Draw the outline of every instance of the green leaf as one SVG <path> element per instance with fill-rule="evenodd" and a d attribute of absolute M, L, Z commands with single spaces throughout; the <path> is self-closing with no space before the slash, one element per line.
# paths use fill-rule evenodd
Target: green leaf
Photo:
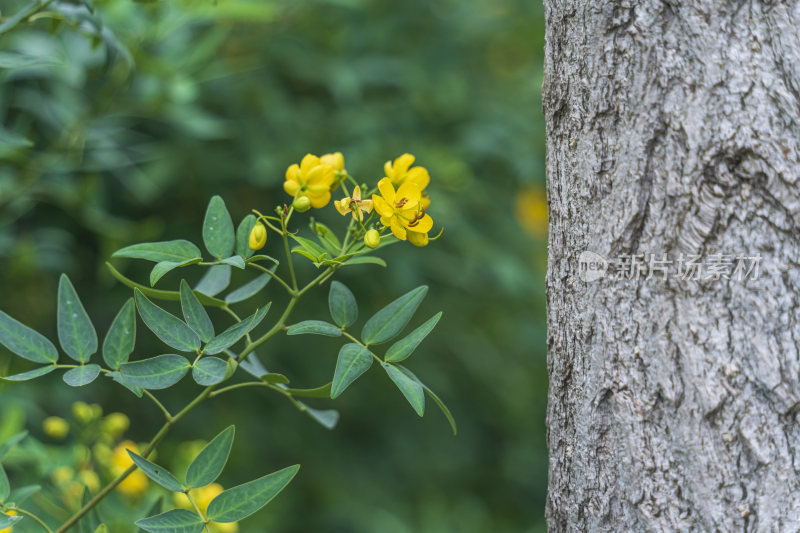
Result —
<path fill-rule="evenodd" d="M 453 432 L 453 435 L 457 435 L 457 425 L 454 418 L 449 409 L 443 401 L 429 388 L 423 384 L 422 385 L 425 391 L 434 401 L 440 409 L 447 419 L 450 425 Z"/>
<path fill-rule="evenodd" d="M 223 264 L 210 267 L 195 287 L 194 290 L 210 297 L 215 296 L 228 287 L 230 282 L 231 268 L 229 265 Z M 226 304 L 223 303 L 222 308 Z"/>
<path fill-rule="evenodd" d="M 300 465 L 294 465 L 245 484 L 226 490 L 213 499 L 209 505 L 207 511 L 208 518 L 215 522 L 226 523 L 239 521 L 251 515 L 263 507 L 288 485 L 299 469 Z"/>
<path fill-rule="evenodd" d="M 246 318 L 230 327 L 218 335 L 207 344 L 204 349 L 204 353 L 211 355 L 219 353 L 231 346 L 237 342 L 254 328 L 259 325 L 266 315 L 271 305 L 271 302 L 250 316 Z"/>
<path fill-rule="evenodd" d="M 142 293 L 150 298 L 169 301 L 180 301 L 180 293 L 177 291 L 168 291 L 156 289 L 134 282 L 123 275 L 113 267 L 110 263 L 106 262 L 106 266 L 114 277 L 123 284 L 134 289 L 139 289 Z M 195 289 L 194 292 L 201 304 L 207 306 L 220 307 L 224 307 L 227 305 L 223 300 L 217 299 L 202 293 Z"/>
<path fill-rule="evenodd" d="M 226 464 L 232 447 L 235 433 L 235 426 L 230 426 L 224 430 L 205 446 L 188 467 L 186 478 L 188 488 L 196 488 L 203 487 L 212 483 L 218 478 Z"/>
<path fill-rule="evenodd" d="M 285 375 L 278 373 L 274 373 L 268 372 L 260 376 L 260 378 L 263 382 L 271 384 L 287 384 L 291 381 Z"/>
<path fill-rule="evenodd" d="M 101 367 L 96 364 L 91 364 L 87 365 L 82 365 L 67 371 L 62 377 L 64 382 L 68 385 L 74 387 L 79 387 L 87 385 L 93 382 L 99 375 L 101 371 Z"/>
<path fill-rule="evenodd" d="M 314 388 L 303 389 L 295 388 L 289 388 L 285 391 L 295 396 L 301 397 L 322 398 L 330 398 L 330 396 L 332 385 L 332 381 L 322 386 Z"/>
<path fill-rule="evenodd" d="M 356 300 L 352 292 L 343 284 L 334 280 L 331 284 L 329 294 L 329 307 L 330 313 L 335 323 L 342 327 L 347 327 L 354 323 L 358 316 L 358 308 Z"/>
<path fill-rule="evenodd" d="M 58 367 L 55 365 L 47 365 L 49 366 L 40 367 L 33 370 L 13 375 L 2 377 L 3 380 L 15 382 L 31 380 L 45 375 L 50 373 Z"/>
<path fill-rule="evenodd" d="M 109 367 L 116 370 L 119 366 L 127 361 L 134 349 L 136 337 L 136 327 L 135 306 L 133 298 L 129 298 L 122 307 L 112 322 L 104 340 L 103 347 L 103 359 Z"/>
<path fill-rule="evenodd" d="M 0 69 L 4 68 L 8 69 L 37 67 L 46 66 L 52 66 L 61 64 L 61 61 L 52 57 L 37 56 L 17 53 L 13 52 L 2 52 L 0 55 Z"/>
<path fill-rule="evenodd" d="M 254 214 L 249 214 L 241 221 L 236 231 L 236 253 L 245 259 L 250 258 L 254 252 L 249 246 L 249 236 L 257 220 Z"/>
<path fill-rule="evenodd" d="M 145 475 L 166 489 L 175 492 L 182 492 L 183 488 L 179 481 L 168 471 L 162 467 L 151 462 L 126 448 L 128 454 L 136 465 L 140 468 Z"/>
<path fill-rule="evenodd" d="M 140 361 L 126 363 L 121 366 L 120 372 L 126 382 L 141 388 L 155 390 L 168 388 L 181 380 L 185 375 L 191 366 L 188 360 L 180 355 L 172 354 L 167 354 Z"/>
<path fill-rule="evenodd" d="M 280 264 L 279 260 L 267 255 L 259 254 L 260 255 L 255 255 L 251 257 L 247 261 L 247 263 L 252 263 L 260 261 L 269 261 L 275 264 L 276 266 Z"/>
<path fill-rule="evenodd" d="M 287 335 L 314 334 L 334 337 L 338 337 L 342 335 L 342 330 L 338 327 L 325 321 L 315 320 L 308 320 L 289 326 L 287 331 Z"/>
<path fill-rule="evenodd" d="M 320 246 L 320 245 L 309 239 L 294 235 L 291 235 L 292 238 L 301 245 L 301 249 L 318 260 L 323 255 L 327 255 L 326 250 Z"/>
<path fill-rule="evenodd" d="M 337 256 L 342 248 L 340 241 L 332 230 L 324 224 L 314 221 L 312 221 L 310 225 L 311 229 L 317 235 L 320 242 L 333 257 Z"/>
<path fill-rule="evenodd" d="M 108 533 L 108 528 L 105 524 L 101 524 L 95 529 L 94 533 Z"/>
<path fill-rule="evenodd" d="M 58 294 L 57 325 L 59 341 L 65 353 L 76 361 L 83 363 L 88 362 L 90 358 L 98 349 L 98 338 L 95 330 L 72 284 L 66 275 L 62 274 L 59 281 Z"/>
<path fill-rule="evenodd" d="M 150 276 L 150 284 L 152 288 L 164 275 L 177 268 L 192 265 L 200 262 L 201 258 L 197 258 L 189 260 L 183 262 L 163 261 L 156 264 L 151 271 Z"/>
<path fill-rule="evenodd" d="M 333 409 L 325 410 L 320 410 L 312 408 L 302 402 L 297 402 L 300 409 L 318 423 L 330 431 L 335 428 L 339 420 L 340 416 L 339 412 Z"/>
<path fill-rule="evenodd" d="M 10 450 L 12 449 L 28 436 L 28 430 L 24 430 L 14 435 L 0 446 L 0 461 L 2 461 Z"/>
<path fill-rule="evenodd" d="M 442 315 L 440 312 L 413 331 L 407 336 L 393 344 L 388 350 L 384 358 L 388 362 L 398 362 L 404 360 L 410 356 L 418 346 L 435 327 Z"/>
<path fill-rule="evenodd" d="M 137 244 L 122 248 L 112 254 L 112 257 L 120 257 L 140 259 L 156 262 L 169 262 L 182 263 L 193 260 L 201 260 L 202 256 L 198 247 L 188 240 L 178 240 L 144 243 Z"/>
<path fill-rule="evenodd" d="M 423 387 L 419 381 L 414 379 L 401 370 L 402 367 L 386 363 L 381 363 L 388 375 L 396 385 L 420 417 L 424 415 L 425 401 L 425 396 Z"/>
<path fill-rule="evenodd" d="M 41 489 L 41 485 L 27 485 L 13 490 L 10 496 L 9 500 L 14 502 L 18 506 L 24 503 L 28 498 L 34 494 L 38 493 Z"/>
<path fill-rule="evenodd" d="M 175 349 L 186 352 L 193 352 L 199 349 L 201 345 L 199 336 L 185 323 L 171 314 L 152 303 L 140 290 L 134 288 L 134 296 L 137 308 L 143 321 L 154 334 L 167 345 Z"/>
<path fill-rule="evenodd" d="M 219 265 L 220 264 L 225 264 L 241 269 L 245 269 L 246 265 L 244 259 L 237 255 L 233 255 L 235 256 L 228 257 L 217 261 L 213 264 Z"/>
<path fill-rule="evenodd" d="M 334 399 L 341 395 L 348 386 L 371 367 L 373 362 L 373 358 L 368 349 L 360 345 L 354 343 L 350 343 L 343 346 L 339 353 L 331 390 L 330 398 Z"/>
<path fill-rule="evenodd" d="M 203 224 L 203 239 L 207 250 L 217 259 L 226 258 L 230 256 L 234 250 L 235 240 L 235 234 L 232 220 L 223 200 L 220 196 L 213 196 L 208 205 Z"/>
<path fill-rule="evenodd" d="M 228 304 L 237 303 L 248 299 L 255 295 L 267 285 L 271 279 L 271 276 L 265 273 L 260 275 L 249 282 L 230 292 L 224 299 Z M 276 270 L 277 266 L 271 268 L 272 273 Z"/>
<path fill-rule="evenodd" d="M 1 464 L 0 467 L 0 503 L 4 503 L 8 498 L 10 494 L 10 486 L 8 478 L 6 473 Z"/>
<path fill-rule="evenodd" d="M 203 342 L 208 342 L 213 338 L 215 333 L 213 325 L 204 307 L 200 303 L 188 284 L 185 280 L 181 280 L 180 289 L 182 312 L 188 326 L 197 333 Z"/>
<path fill-rule="evenodd" d="M 53 343 L 41 334 L 17 321 L 0 310 L 0 343 L 13 353 L 27 360 L 38 363 L 55 363 L 58 358 L 58 353 Z"/>
<path fill-rule="evenodd" d="M 345 265 L 348 266 L 360 264 L 374 264 L 385 267 L 388 265 L 383 259 L 377 257 L 364 255 L 354 257 L 344 262 Z"/>
<path fill-rule="evenodd" d="M 111 372 L 106 375 L 111 378 L 116 382 L 129 390 L 135 395 L 140 398 L 143 396 L 143 392 L 142 388 L 137 386 L 133 385 L 126 380 L 119 371 Z"/>
<path fill-rule="evenodd" d="M 398 334 L 407 324 L 417 309 L 428 290 L 428 286 L 421 286 L 407 293 L 394 301 L 379 311 L 368 320 L 362 331 L 362 339 L 366 345 L 378 344 L 390 340 Z"/>
<path fill-rule="evenodd" d="M 23 8 L 11 15 L 7 17 L 5 21 L 0 26 L 0 35 L 1 35 L 9 31 L 19 24 L 24 19 L 35 13 L 41 5 L 41 0 L 32 0 Z"/>
<path fill-rule="evenodd" d="M 4 129 L 5 128 L 0 127 L 0 147 L 4 147 L 7 151 L 9 148 L 14 149 L 28 148 L 34 146 L 34 144 L 31 140 L 16 132 Z"/>
<path fill-rule="evenodd" d="M 17 522 L 22 519 L 22 516 L 18 515 L 13 516 L 2 513 L 0 513 L 0 529 L 4 530 L 4 529 L 8 528 Z"/>
<path fill-rule="evenodd" d="M 205 357 L 196 362 L 192 370 L 192 376 L 196 383 L 202 386 L 208 386 L 217 384 L 225 380 L 227 373 L 227 362 L 215 357 Z"/>
<path fill-rule="evenodd" d="M 150 533 L 200 533 L 205 529 L 205 524 L 200 516 L 193 512 L 182 509 L 175 509 L 159 515 L 137 521 L 136 525 L 140 528 Z"/>

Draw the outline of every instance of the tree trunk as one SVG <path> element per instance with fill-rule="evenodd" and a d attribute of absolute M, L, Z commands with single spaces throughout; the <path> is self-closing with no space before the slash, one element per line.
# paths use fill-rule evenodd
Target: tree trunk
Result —
<path fill-rule="evenodd" d="M 693 0 L 545 0 L 547 30 L 544 99 L 548 144 L 548 186 L 551 215 L 548 299 L 550 392 L 547 421 L 550 464 L 548 519 L 551 531 L 655 532 L 692 531 L 800 531 L 800 377 L 798 301 L 800 250 L 800 3 L 795 1 Z M 665 279 L 661 270 L 645 268 L 638 278 L 625 268 L 620 279 L 613 266 L 640 254 L 672 259 Z M 749 261 L 758 271 L 713 279 L 714 254 L 730 255 L 735 269 L 741 256 L 762 258 Z M 579 271 L 579 256 L 588 249 L 613 262 L 595 282 Z M 702 274 L 682 279 L 679 260 L 701 255 Z"/>

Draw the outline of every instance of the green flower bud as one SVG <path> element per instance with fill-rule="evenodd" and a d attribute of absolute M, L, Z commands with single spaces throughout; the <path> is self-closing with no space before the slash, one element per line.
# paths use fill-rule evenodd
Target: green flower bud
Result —
<path fill-rule="evenodd" d="M 369 229 L 366 233 L 364 237 L 364 244 L 370 248 L 374 249 L 378 247 L 380 243 L 380 236 L 377 230 L 373 229 Z"/>
<path fill-rule="evenodd" d="M 307 196 L 299 196 L 294 200 L 293 205 L 294 209 L 298 212 L 304 212 L 310 209 L 311 203 Z"/>

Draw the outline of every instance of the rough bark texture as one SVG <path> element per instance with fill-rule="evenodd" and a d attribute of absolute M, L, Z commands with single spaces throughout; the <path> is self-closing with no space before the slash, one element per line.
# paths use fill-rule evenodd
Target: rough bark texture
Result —
<path fill-rule="evenodd" d="M 800 3 L 787 1 L 647 0 L 643 1 L 545 0 L 547 28 L 544 107 L 547 122 L 549 198 L 551 210 L 550 263 L 548 272 L 550 401 L 548 412 L 550 463 L 548 518 L 551 531 L 655 532 L 692 531 L 800 531 L 800 377 L 798 296 L 800 245 Z M 583 281 L 577 276 L 578 255 L 586 249 L 612 259 L 627 254 L 761 254 L 759 279 L 686 281 L 673 279 Z"/>

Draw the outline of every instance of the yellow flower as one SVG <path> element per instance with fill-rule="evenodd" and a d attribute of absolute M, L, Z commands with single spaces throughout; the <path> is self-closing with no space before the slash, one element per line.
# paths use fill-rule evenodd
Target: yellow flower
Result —
<path fill-rule="evenodd" d="M 0 530 L 0 533 L 12 533 L 13 529 L 13 526 Z M 3 512 L 8 515 L 13 516 L 17 515 L 17 512 L 14 510 L 8 510 Z"/>
<path fill-rule="evenodd" d="M 124 413 L 114 412 L 107 415 L 103 422 L 102 427 L 104 432 L 113 437 L 118 437 L 123 434 L 130 427 L 130 420 Z"/>
<path fill-rule="evenodd" d="M 43 422 L 43 432 L 49 437 L 56 440 L 61 440 L 65 438 L 69 431 L 69 424 L 62 418 L 53 416 L 46 418 Z"/>
<path fill-rule="evenodd" d="M 285 192 L 291 196 L 305 196 L 309 198 L 312 207 L 317 208 L 324 207 L 330 200 L 331 196 L 330 192 L 335 179 L 335 168 L 322 162 L 318 157 L 308 153 L 302 160 L 300 164 L 293 164 L 287 169 L 285 178 L 284 187 Z"/>
<path fill-rule="evenodd" d="M 74 475 L 74 471 L 71 467 L 67 466 L 62 466 L 52 470 L 51 477 L 55 484 L 59 485 L 63 485 L 73 480 Z"/>
<path fill-rule="evenodd" d="M 84 486 L 91 492 L 93 493 L 98 491 L 100 487 L 100 480 L 98 474 L 93 470 L 88 469 L 79 471 L 79 477 Z"/>
<path fill-rule="evenodd" d="M 112 454 L 111 463 L 111 471 L 115 476 L 120 474 L 134 464 L 127 451 L 128 450 L 138 454 L 140 453 L 137 445 L 131 441 L 123 441 L 115 447 Z M 139 496 L 146 491 L 148 484 L 148 480 L 146 476 L 142 471 L 137 469 L 130 474 L 123 482 L 118 485 L 117 490 L 128 496 L 135 497 Z"/>
<path fill-rule="evenodd" d="M 265 226 L 260 222 L 256 222 L 251 231 L 249 237 L 249 248 L 252 250 L 258 250 L 264 247 L 266 243 L 267 239 L 267 231 Z"/>
<path fill-rule="evenodd" d="M 416 158 L 411 154 L 405 153 L 393 161 L 395 162 L 387 161 L 384 165 L 385 176 L 390 179 L 393 185 L 397 188 L 407 182 L 415 183 L 419 188 L 422 194 L 421 204 L 424 210 L 430 206 L 430 199 L 426 192 L 426 188 L 431 180 L 427 169 L 421 166 L 411 167 Z"/>
<path fill-rule="evenodd" d="M 209 503 L 224 490 L 222 486 L 217 483 L 213 483 L 204 487 L 190 490 L 189 494 L 200 510 L 205 516 Z M 236 533 L 238 530 L 238 524 L 235 522 L 231 523 L 214 523 L 208 525 L 212 533 Z M 181 508 L 189 510 L 195 510 L 184 493 L 175 493 L 174 500 L 175 505 Z"/>
<path fill-rule="evenodd" d="M 87 424 L 92 421 L 95 417 L 96 411 L 93 407 L 86 403 L 81 401 L 79 401 L 72 404 L 72 413 L 77 421 L 83 424 Z"/>
<path fill-rule="evenodd" d="M 336 153 L 325 154 L 320 157 L 321 163 L 329 166 L 333 168 L 335 172 L 344 173 L 345 171 L 345 166 L 343 154 L 340 152 L 334 152 Z"/>
<path fill-rule="evenodd" d="M 341 215 L 345 215 L 349 212 L 352 212 L 353 218 L 359 221 L 363 221 L 364 213 L 370 213 L 373 208 L 373 200 L 361 200 L 361 191 L 358 185 L 354 189 L 351 197 L 344 198 L 338 201 L 334 202 L 334 206 Z"/>
<path fill-rule="evenodd" d="M 373 229 L 369 229 L 366 233 L 364 237 L 364 242 L 367 247 L 374 249 L 378 247 L 380 243 L 380 235 L 377 230 Z"/>
<path fill-rule="evenodd" d="M 389 227 L 394 235 L 401 240 L 408 240 L 410 233 L 417 233 L 426 234 L 433 227 L 433 222 L 430 216 L 426 214 L 421 202 L 421 191 L 415 182 L 406 181 L 396 191 L 389 178 L 384 178 L 377 185 L 382 196 L 373 195 L 373 201 L 375 209 L 381 217 L 381 222 L 385 227 Z M 421 241 L 421 236 L 411 235 L 411 242 L 416 244 Z"/>

